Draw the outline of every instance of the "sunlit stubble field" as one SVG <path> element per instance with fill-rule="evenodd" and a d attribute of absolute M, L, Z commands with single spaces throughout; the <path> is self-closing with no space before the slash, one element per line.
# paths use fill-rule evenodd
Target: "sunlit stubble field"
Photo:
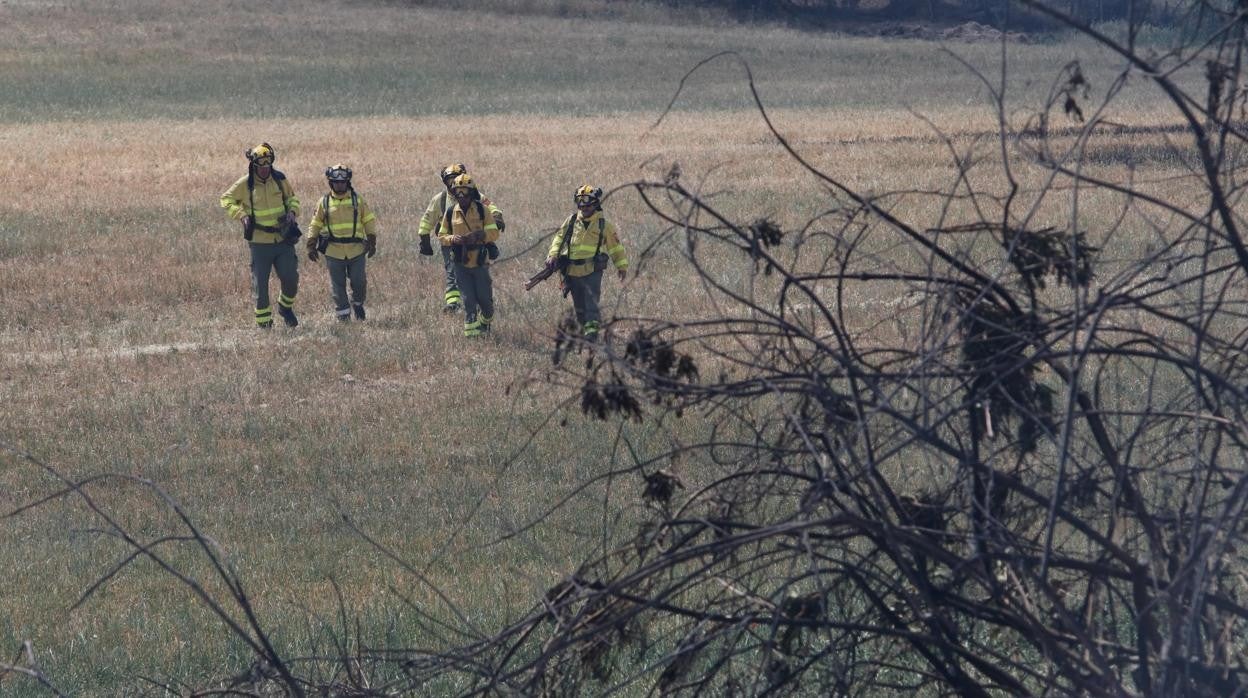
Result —
<path fill-rule="evenodd" d="M 337 605 L 333 579 L 373 645 L 433 645 L 399 595 L 430 613 L 448 615 L 437 596 L 349 529 L 342 514 L 424 574 L 485 631 L 525 608 L 599 542 L 603 523 L 627 535 L 638 483 L 612 480 L 612 507 L 604 514 L 605 485 L 588 488 L 541 525 L 502 543 L 493 541 L 537 516 L 632 447 L 642 458 L 698 436 L 699 416 L 663 424 L 599 424 L 576 414 L 576 385 L 550 369 L 553 325 L 568 306 L 550 282 L 527 294 L 522 281 L 541 265 L 546 237 L 571 210 L 571 191 L 589 181 L 610 190 L 681 164 L 684 182 L 742 221 L 768 216 L 790 230 L 834 204 L 821 184 L 785 158 L 750 105 L 739 65 L 724 59 L 696 73 L 670 115 L 654 125 L 685 70 L 716 51 L 735 47 L 749 62 L 778 127 L 816 166 L 864 192 L 945 191 L 956 181 L 950 151 L 933 130 L 951 134 L 955 149 L 991 153 L 996 117 L 976 82 L 932 45 L 827 37 L 781 30 L 476 15 L 459 30 L 460 14 L 389 5 L 280 2 L 218 8 L 118 1 L 90 5 L 17 3 L 0 33 L 5 103 L 0 108 L 0 179 L 8 195 L 0 213 L 0 390 L 5 410 L 0 510 L 8 512 L 61 486 L 19 451 L 74 479 L 106 471 L 150 479 L 174 497 L 227 552 L 280 643 L 298 655 Z M 73 611 L 79 596 L 124 553 L 120 544 L 87 532 L 98 522 L 70 497 L 0 522 L 0 652 L 31 639 L 43 668 L 75 692 L 106 694 L 138 672 L 201 682 L 247 664 L 245 653 L 173 580 L 149 563 L 134 565 Z M 335 325 L 324 266 L 301 261 L 300 328 L 260 335 L 252 328 L 244 243 L 216 205 L 220 192 L 245 171 L 244 149 L 263 139 L 272 143 L 308 214 L 325 190 L 322 169 L 344 160 L 380 218 L 380 254 L 371 261 L 368 324 Z M 461 160 L 508 215 L 503 259 L 494 270 L 499 315 L 494 338 L 468 344 L 457 319 L 440 315 L 441 269 L 416 253 L 417 218 L 438 186 L 437 170 Z M 706 295 L 674 243 L 661 246 L 625 285 L 604 282 L 606 316 L 694 320 L 724 311 L 723 299 Z M 143 539 L 175 532 L 177 523 L 148 490 L 115 478 L 91 485 L 96 501 Z M 1063 61 L 1081 54 L 1095 76 L 1111 64 L 1076 44 L 1010 47 L 1016 68 L 1034 87 L 1019 98 L 1035 106 Z M 606 203 L 632 252 L 668 233 L 632 191 L 620 188 Z M 890 196 L 896 212 L 922 228 L 940 220 L 940 197 Z M 1142 125 L 1167 124 L 1165 113 L 1142 94 L 1129 96 L 1115 121 Z M 866 294 L 846 301 L 863 332 L 891 312 L 890 298 Z M 711 273 L 742 287 L 752 265 L 733 253 L 711 256 Z M 1121 201 L 1090 199 L 1080 210 L 1090 231 L 1115 219 Z M 1138 165 L 1137 180 L 1165 184 L 1183 163 L 1160 157 Z M 191 551 L 169 546 L 171 558 L 202 578 L 208 570 Z M 991 66 L 1000 46 L 956 46 L 976 64 Z M 573 47 L 591 28 L 602 51 L 589 61 Z M 1042 199 L 1036 216 L 1061 226 L 1058 202 Z M 1027 188 L 1043 185 L 1043 172 L 1024 165 L 1015 173 Z M 1001 172 L 987 163 L 970 174 L 990 187 Z M 1104 175 L 1125 178 L 1123 159 L 1104 158 Z M 870 248 L 884 255 L 898 242 L 881 233 Z M 467 38 L 490 40 L 490 50 L 463 52 Z"/>

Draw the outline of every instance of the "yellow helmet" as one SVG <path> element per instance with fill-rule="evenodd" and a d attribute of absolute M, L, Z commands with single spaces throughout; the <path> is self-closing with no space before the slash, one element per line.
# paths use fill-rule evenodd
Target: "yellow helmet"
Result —
<path fill-rule="evenodd" d="M 342 163 L 331 166 L 325 170 L 325 175 L 329 182 L 350 182 L 352 177 L 352 172 L 351 168 Z"/>
<path fill-rule="evenodd" d="M 275 159 L 275 151 L 272 146 L 267 143 L 262 143 L 246 151 L 246 156 L 251 163 L 256 166 L 271 166 Z"/>
<path fill-rule="evenodd" d="M 458 176 L 466 173 L 466 167 L 461 163 L 454 163 L 446 166 L 441 170 L 440 175 L 443 182 L 446 183 L 450 180 Z"/>
<path fill-rule="evenodd" d="M 584 185 L 577 189 L 574 195 L 574 203 L 578 204 L 587 203 L 600 204 L 603 193 L 601 188 L 590 185 Z"/>
<path fill-rule="evenodd" d="M 455 177 L 450 186 L 451 193 L 453 193 L 459 190 L 471 191 L 477 189 L 471 176 L 466 173 L 462 173 Z"/>

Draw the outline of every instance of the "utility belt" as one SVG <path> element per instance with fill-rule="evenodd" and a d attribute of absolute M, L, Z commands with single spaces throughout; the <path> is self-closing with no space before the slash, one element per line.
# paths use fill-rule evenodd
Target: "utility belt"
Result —
<path fill-rule="evenodd" d="M 356 237 L 348 238 L 337 237 L 325 235 L 318 236 L 316 249 L 320 253 L 324 253 L 327 249 L 329 244 L 364 244 L 365 239 Z"/>
<path fill-rule="evenodd" d="M 282 244 L 294 245 L 302 233 L 297 224 L 280 225 L 275 227 L 258 224 L 253 221 L 244 229 L 243 237 L 247 242 L 252 242 L 254 230 L 280 235 L 282 239 L 278 241 Z"/>
<path fill-rule="evenodd" d="M 605 253 L 600 253 L 592 257 L 578 260 L 566 259 L 566 263 L 562 266 L 566 269 L 576 268 L 579 272 L 586 266 L 593 264 L 593 271 L 603 271 L 607 268 L 609 260 L 609 255 Z"/>
<path fill-rule="evenodd" d="M 458 264 L 465 264 L 468 252 L 475 251 L 478 253 L 476 258 L 478 266 L 485 266 L 484 257 L 488 257 L 489 260 L 496 260 L 500 255 L 500 251 L 496 243 L 487 243 L 479 245 L 456 245 L 451 247 L 452 253 L 452 261 Z"/>

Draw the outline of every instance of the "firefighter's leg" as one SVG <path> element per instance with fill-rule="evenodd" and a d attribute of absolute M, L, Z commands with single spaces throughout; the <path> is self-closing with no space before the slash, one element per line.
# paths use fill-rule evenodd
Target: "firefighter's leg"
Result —
<path fill-rule="evenodd" d="M 348 321 L 351 313 L 349 300 L 346 287 L 349 262 L 337 258 L 325 257 L 330 279 L 332 295 L 335 306 L 335 315 L 338 321 Z"/>
<path fill-rule="evenodd" d="M 445 274 L 444 312 L 453 312 L 461 308 L 462 296 L 456 275 L 456 265 L 454 261 L 452 247 L 442 246 L 441 251 L 444 262 Z"/>
<path fill-rule="evenodd" d="M 568 276 L 565 282 L 573 303 L 577 324 L 583 327 L 585 322 L 585 311 L 586 277 L 576 277 Z"/>
<path fill-rule="evenodd" d="M 298 325 L 298 320 L 293 310 L 293 306 L 298 290 L 298 258 L 293 245 L 279 243 L 270 246 L 275 248 L 274 264 L 280 283 L 281 292 L 279 296 L 277 312 L 283 319 L 287 326 L 294 327 Z"/>
<path fill-rule="evenodd" d="M 584 289 L 582 293 L 583 301 L 583 317 L 581 321 L 584 337 L 588 340 L 596 340 L 599 331 L 600 319 L 600 309 L 599 305 L 601 290 L 602 271 L 596 271 L 582 279 Z"/>
<path fill-rule="evenodd" d="M 457 283 L 462 296 L 465 314 L 464 335 L 468 337 L 478 336 L 481 332 L 480 327 L 480 320 L 478 316 L 478 300 L 476 292 L 477 289 L 475 275 L 479 270 L 478 268 L 470 268 L 456 264 L 455 269 Z"/>
<path fill-rule="evenodd" d="M 249 244 L 252 293 L 255 307 L 255 322 L 259 328 L 272 328 L 272 309 L 269 294 L 269 277 L 273 262 L 271 249 L 272 245 Z"/>
<path fill-rule="evenodd" d="M 475 293 L 480 312 L 481 327 L 483 331 L 489 331 L 490 325 L 494 318 L 495 308 L 493 299 L 491 271 L 489 265 L 477 268 Z"/>
<path fill-rule="evenodd" d="M 349 261 L 348 276 L 350 280 L 352 309 L 357 319 L 362 321 L 367 317 L 364 308 L 367 296 L 366 255 L 362 254 Z"/>

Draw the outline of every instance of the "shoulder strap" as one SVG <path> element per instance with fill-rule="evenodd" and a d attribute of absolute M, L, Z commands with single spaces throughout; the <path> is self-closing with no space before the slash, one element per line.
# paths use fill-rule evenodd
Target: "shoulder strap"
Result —
<path fill-rule="evenodd" d="M 355 238 L 357 233 L 357 227 L 359 210 L 357 194 L 353 188 L 351 190 L 351 196 L 353 211 L 353 217 L 352 238 Z"/>
<path fill-rule="evenodd" d="M 281 182 L 285 180 L 286 176 L 275 168 L 271 172 L 279 191 L 279 196 L 283 204 L 283 209 L 287 211 L 285 200 L 285 191 L 282 186 Z M 250 215 L 254 215 L 254 172 L 249 166 L 247 185 L 249 197 Z"/>
<path fill-rule="evenodd" d="M 604 235 L 605 225 L 605 220 L 600 211 L 599 215 L 597 243 L 594 255 L 595 261 L 600 253 Z"/>
<path fill-rule="evenodd" d="M 570 242 L 572 231 L 575 225 L 576 219 L 576 214 L 572 213 L 563 228 L 563 235 L 558 256 L 568 256 L 570 248 Z"/>
<path fill-rule="evenodd" d="M 352 233 L 349 239 L 355 239 L 357 235 L 359 211 L 358 196 L 353 187 L 351 190 L 351 199 L 353 210 L 353 218 Z M 332 238 L 333 236 L 332 228 L 330 226 L 330 208 L 331 196 L 326 194 L 323 200 L 322 207 L 324 211 L 325 229 Z"/>

